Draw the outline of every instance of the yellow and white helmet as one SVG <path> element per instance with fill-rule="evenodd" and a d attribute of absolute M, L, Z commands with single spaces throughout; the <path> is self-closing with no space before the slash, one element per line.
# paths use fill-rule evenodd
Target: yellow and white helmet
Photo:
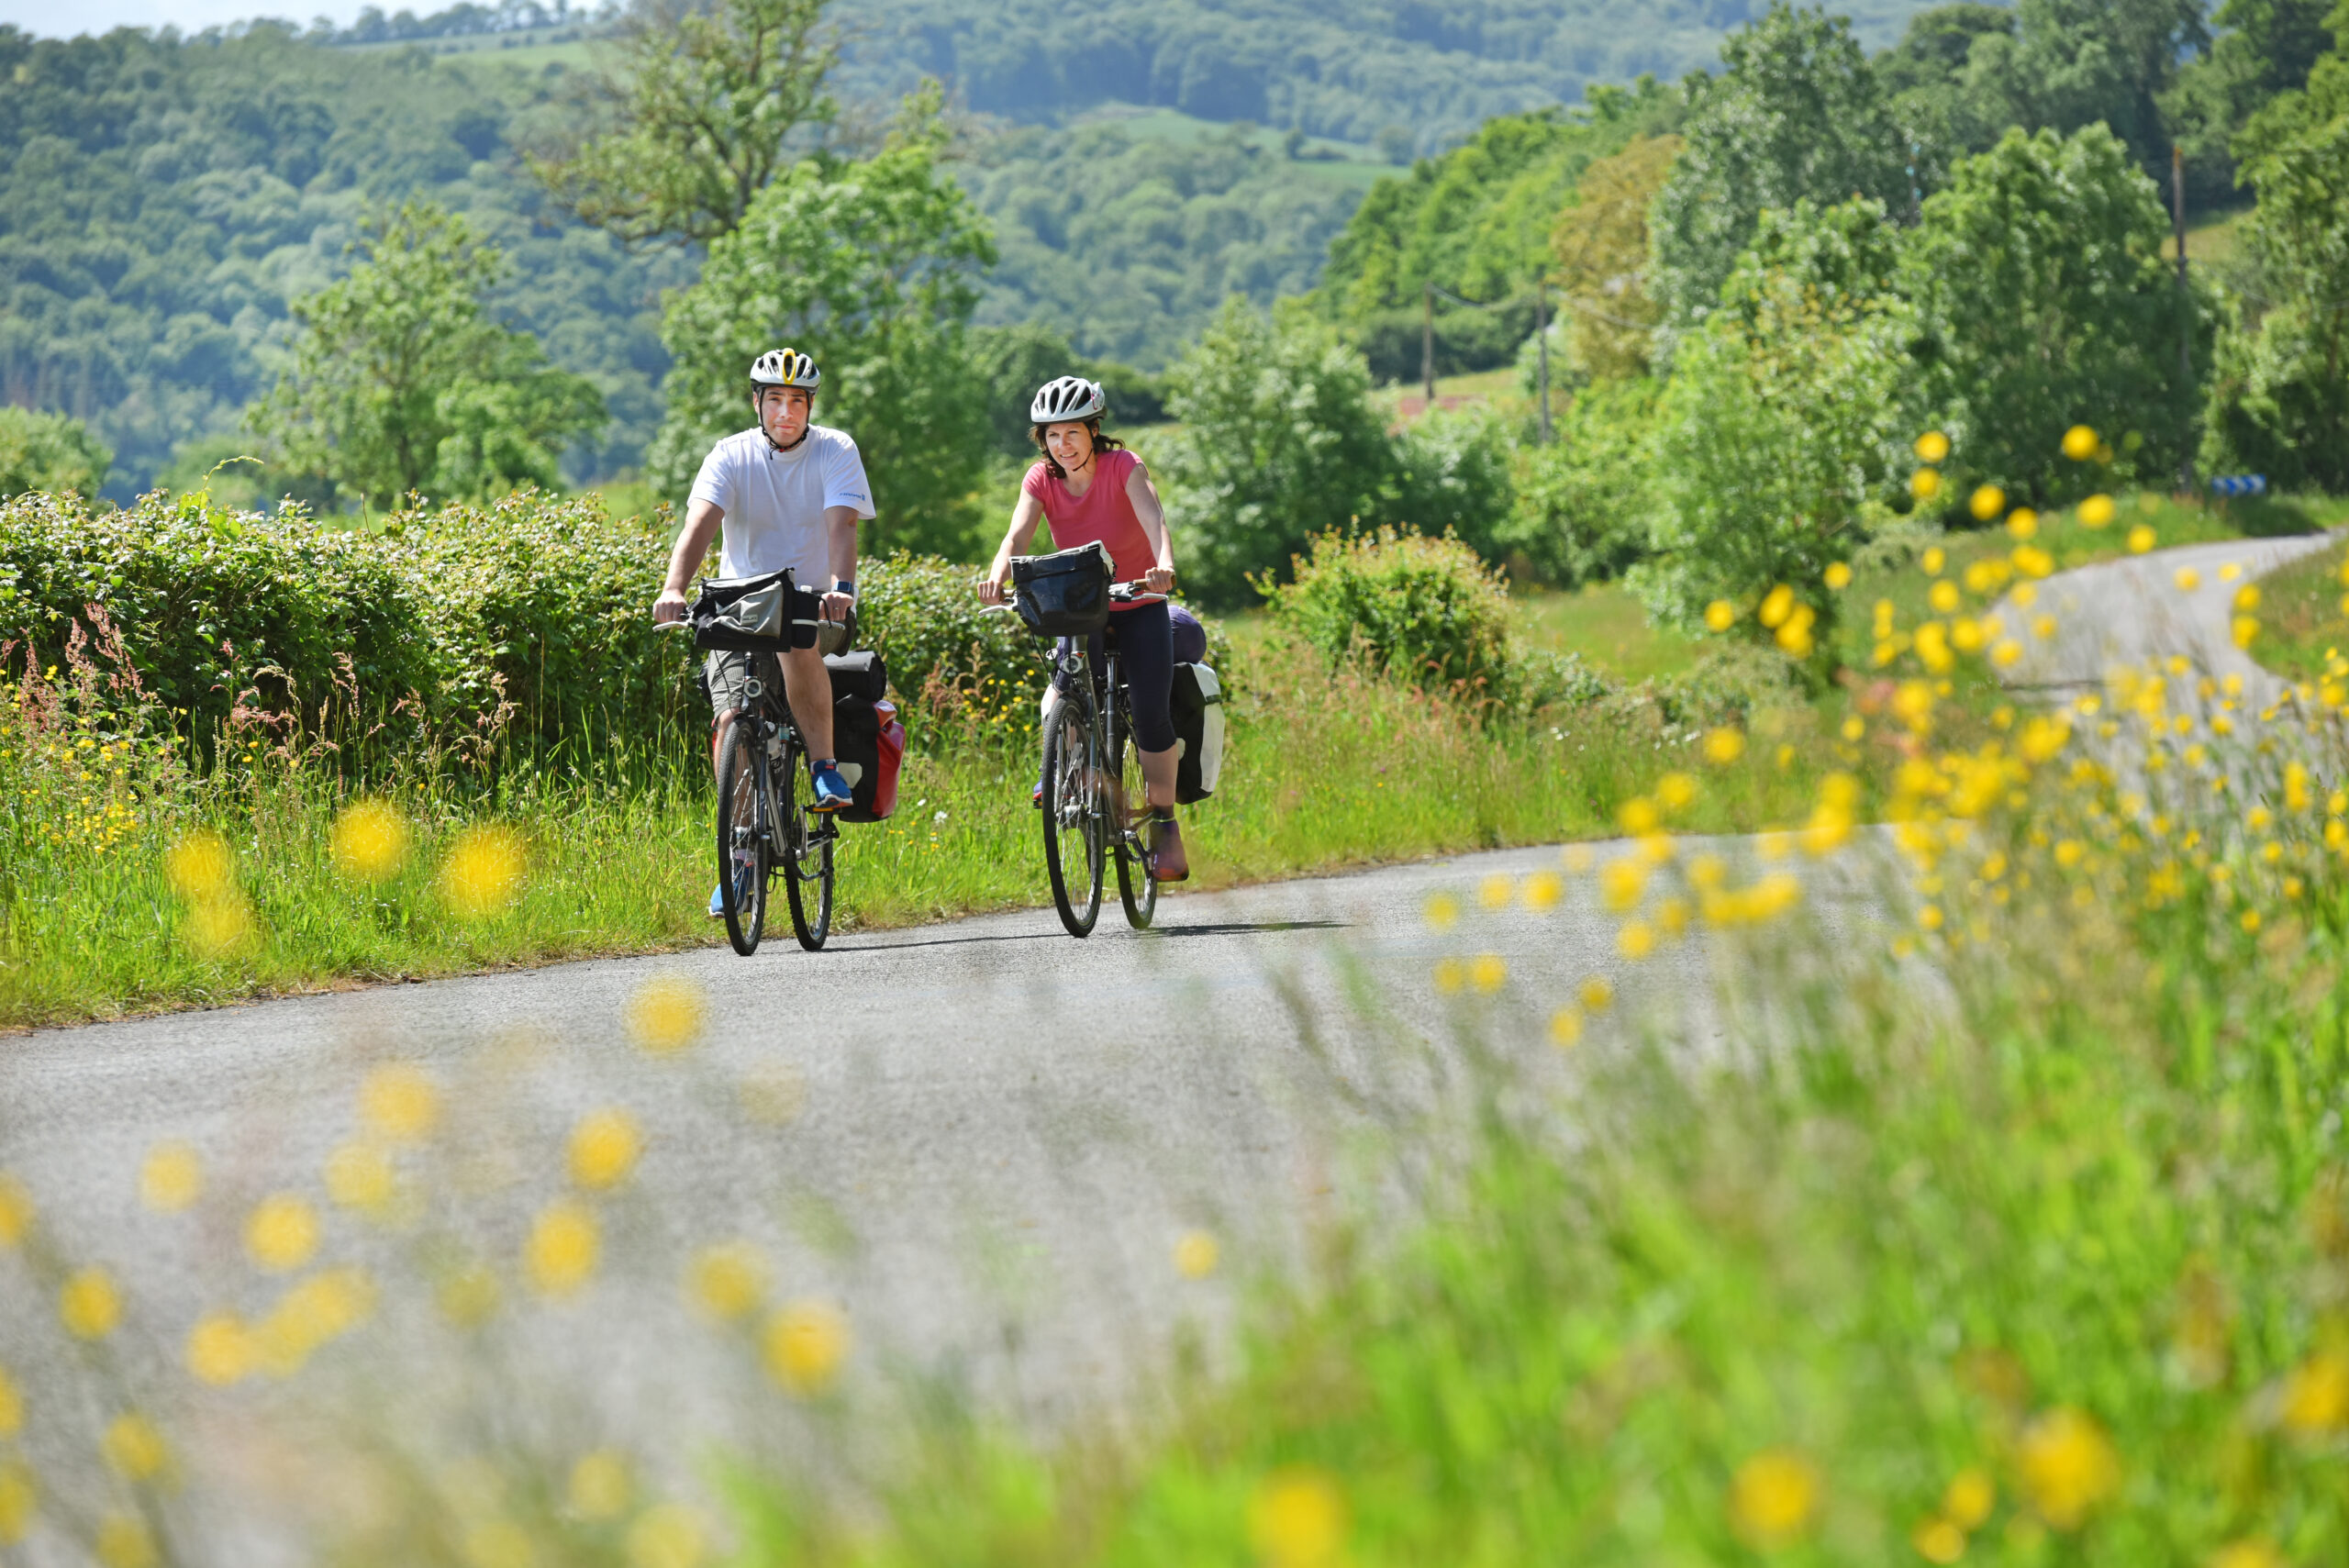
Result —
<path fill-rule="evenodd" d="M 785 347 L 763 353 L 754 362 L 750 371 L 750 379 L 755 388 L 776 386 L 803 388 L 812 392 L 820 384 L 820 373 L 810 356 Z"/>

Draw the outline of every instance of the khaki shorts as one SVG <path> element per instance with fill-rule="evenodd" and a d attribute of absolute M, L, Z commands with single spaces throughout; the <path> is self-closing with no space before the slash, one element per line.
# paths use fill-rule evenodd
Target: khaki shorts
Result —
<path fill-rule="evenodd" d="M 754 676 L 779 711 L 785 700 L 785 690 L 779 656 L 774 654 L 714 651 L 707 654 L 700 682 L 705 695 L 709 699 L 714 720 L 728 711 L 742 712 L 747 706 L 746 687 Z M 819 654 L 833 654 L 849 646 L 854 628 L 853 612 L 847 622 L 825 622 L 819 628 L 816 647 Z"/>

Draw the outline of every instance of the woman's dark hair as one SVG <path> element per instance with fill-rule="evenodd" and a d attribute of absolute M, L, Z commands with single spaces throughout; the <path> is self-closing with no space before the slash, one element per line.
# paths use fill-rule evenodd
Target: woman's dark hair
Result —
<path fill-rule="evenodd" d="M 1124 443 L 1116 437 L 1103 435 L 1100 427 L 1100 418 L 1096 417 L 1082 421 L 1089 435 L 1093 452 L 1097 456 L 1099 452 L 1124 450 Z M 1049 471 L 1054 478 L 1066 480 L 1066 473 L 1052 457 L 1045 442 L 1046 425 L 1042 423 L 1031 424 L 1030 434 L 1031 442 L 1042 455 Z"/>

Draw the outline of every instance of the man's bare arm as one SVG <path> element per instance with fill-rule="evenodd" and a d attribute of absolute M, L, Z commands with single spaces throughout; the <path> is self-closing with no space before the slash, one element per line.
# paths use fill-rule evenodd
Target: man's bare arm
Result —
<path fill-rule="evenodd" d="M 723 523 L 723 510 L 710 501 L 696 499 L 689 504 L 686 521 L 675 542 L 662 588 L 654 605 L 654 619 L 659 623 L 682 619 L 685 612 L 685 588 L 707 554 L 711 540 Z"/>

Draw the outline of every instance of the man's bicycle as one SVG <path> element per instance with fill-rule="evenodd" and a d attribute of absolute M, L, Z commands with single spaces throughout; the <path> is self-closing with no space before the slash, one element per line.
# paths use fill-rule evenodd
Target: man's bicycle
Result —
<path fill-rule="evenodd" d="M 796 939 L 806 951 L 819 951 L 828 939 L 833 906 L 838 824 L 830 815 L 815 812 L 807 771 L 807 752 L 783 695 L 752 673 L 742 687 L 747 706 L 724 724 L 717 740 L 716 849 L 720 905 L 729 941 L 740 956 L 753 955 L 763 935 L 771 884 L 780 873 Z M 751 654 L 727 654 L 727 658 L 752 659 Z"/>
<path fill-rule="evenodd" d="M 1084 638 L 1069 639 L 1053 658 L 1053 676 L 1043 711 L 1041 816 L 1046 864 L 1060 917 L 1071 936 L 1089 936 L 1100 910 L 1107 862 L 1114 859 L 1122 906 L 1130 927 L 1146 929 L 1153 917 L 1158 891 L 1139 829 L 1148 817 L 1147 795 L 1113 616 L 1103 632 L 1104 667 L 1095 678 Z M 1164 600 L 1135 582 L 1111 585 L 1108 595 L 1114 604 L 1144 605 Z"/>

